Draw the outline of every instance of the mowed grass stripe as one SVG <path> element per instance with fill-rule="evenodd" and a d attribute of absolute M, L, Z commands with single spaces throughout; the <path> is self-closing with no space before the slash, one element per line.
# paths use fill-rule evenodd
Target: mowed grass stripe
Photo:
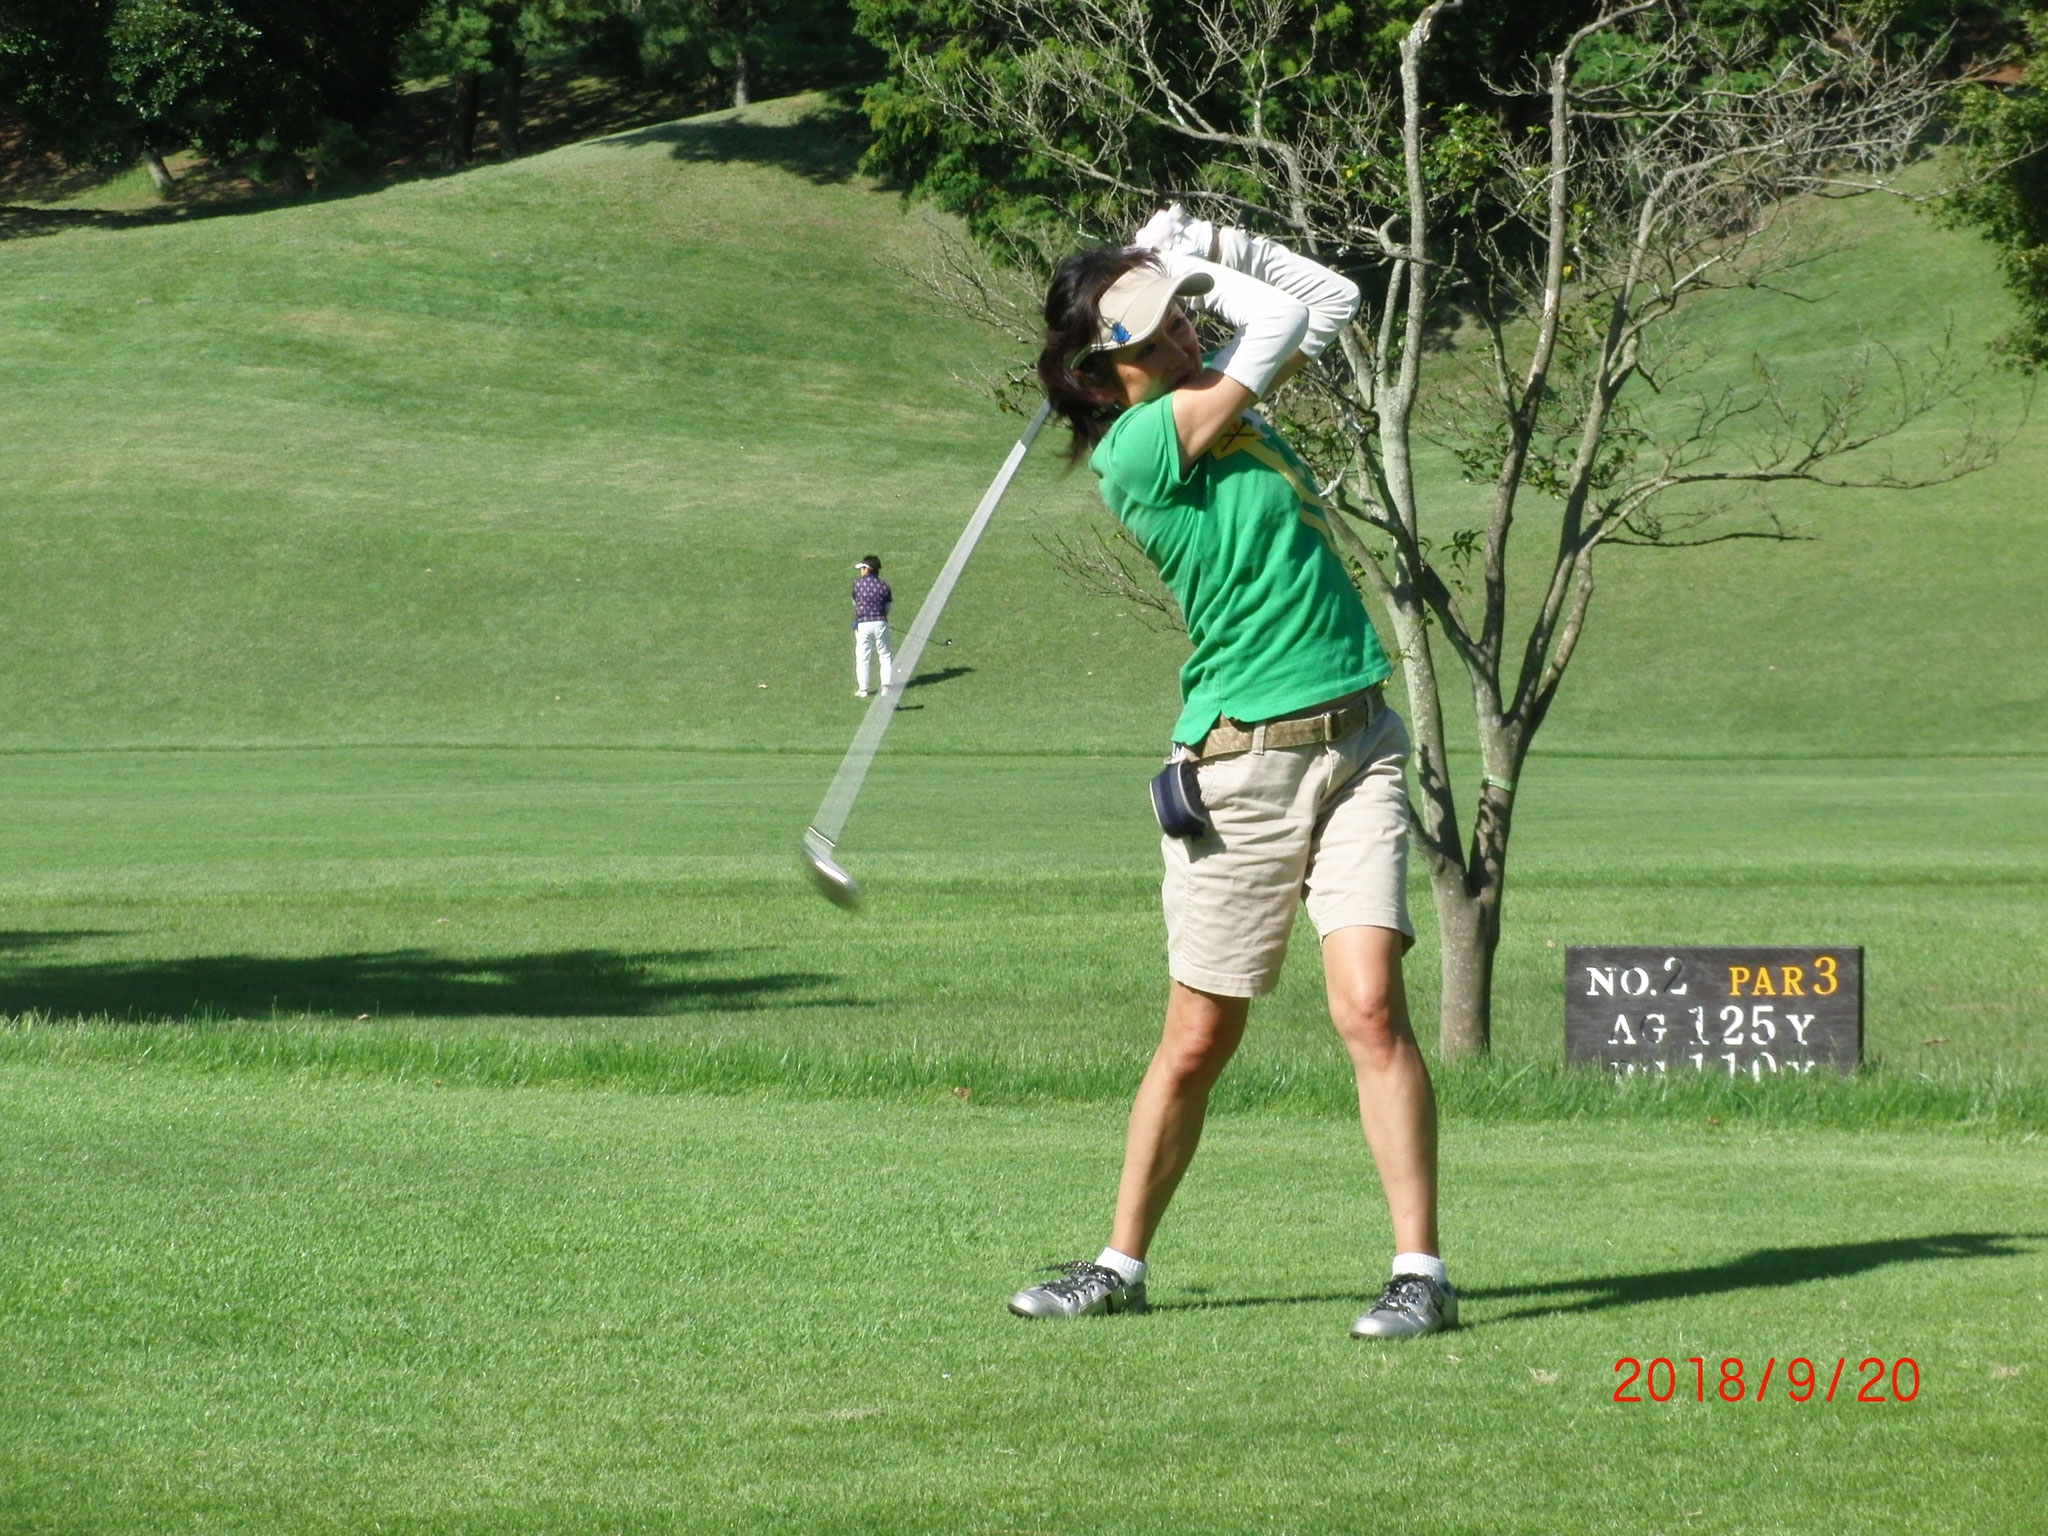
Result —
<path fill-rule="evenodd" d="M 949 1096 L 1005 1106 L 1060 1104 L 1123 1105 L 1137 1086 L 1148 1053 L 1141 1042 L 1111 1040 L 1003 1051 L 947 1040 L 847 1047 L 830 1043 L 834 1014 L 785 1003 L 784 1023 L 810 1025 L 804 1042 L 751 1038 L 733 1031 L 499 1028 L 472 1024 L 460 1030 L 368 1024 L 349 1027 L 302 1019 L 150 1028 L 53 1022 L 35 1014 L 0 1020 L 0 1064 L 176 1068 L 285 1075 L 292 1079 L 370 1078 L 504 1088 L 569 1087 L 674 1095 L 747 1096 L 794 1101 L 942 1101 Z M 1912 1072 L 1872 1070 L 1853 1078 L 1819 1077 L 1757 1082 L 1702 1073 L 1626 1083 L 1558 1064 L 1440 1063 L 1433 1072 L 1440 1115 L 1452 1123 L 1703 1122 L 1749 1128 L 1943 1129 L 1998 1134 L 2048 1132 L 2048 1090 L 2039 1076 L 1971 1063 Z M 1288 1041 L 1242 1051 L 1210 1098 L 1214 1114 L 1292 1112 L 1344 1122 L 1357 1107 L 1336 1052 Z M 775 979 L 738 988 L 773 993 Z"/>
<path fill-rule="evenodd" d="M 18 1022 L 0 1045 L 6 1056 L 424 1076 L 476 1082 L 615 1084 L 665 1091 L 924 1096 L 962 1086 L 995 1101 L 1121 1098 L 1153 1042 L 1162 980 L 1155 838 L 1141 794 L 1151 759 L 886 759 L 879 765 L 847 845 L 872 899 L 851 918 L 821 904 L 799 877 L 792 845 L 830 764 L 762 755 L 308 751 L 13 758 L 0 826 L 0 995 Z M 2037 762 L 1755 765 L 1702 783 L 1688 764 L 1544 764 L 1536 787 L 1557 810 L 1525 831 L 1500 979 L 1498 1066 L 1445 1077 L 1447 1111 L 1489 1118 L 1626 1113 L 1780 1117 L 1802 1123 L 2041 1125 L 2044 1083 L 2036 1018 L 2048 981 L 2039 845 L 2024 812 L 2044 791 Z M 1625 1098 L 1559 1070 L 1564 948 L 1575 942 L 1860 942 L 1866 947 L 1868 1049 L 1882 1081 L 1744 1091 L 1721 1084 L 1664 1087 Z M 1279 993 L 1264 1003 L 1218 1102 L 1344 1114 L 1348 1079 L 1324 1016 L 1312 934 L 1302 930 Z M 1422 1037 L 1433 1044 L 1435 977 L 1425 961 L 1410 976 Z M 1410 895 L 1430 954 L 1431 910 L 1420 877 Z M 1946 794 L 1953 808 L 1937 825 L 1926 809 Z"/>

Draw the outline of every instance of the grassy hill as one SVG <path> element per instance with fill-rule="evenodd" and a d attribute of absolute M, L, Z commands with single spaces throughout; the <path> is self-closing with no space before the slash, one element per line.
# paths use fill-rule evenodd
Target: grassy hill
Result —
<path fill-rule="evenodd" d="M 926 257 L 931 232 L 894 197 L 851 178 L 852 145 L 804 101 L 606 139 L 516 163 L 329 201 L 10 242 L 0 249 L 0 428 L 10 446 L 0 543 L 14 596 L 0 620 L 10 655 L 0 741 L 15 747 L 353 742 L 594 743 L 789 750 L 835 747 L 847 705 L 840 591 L 853 556 L 877 547 L 908 608 L 942 555 L 1015 429 L 952 376 L 1002 356 L 995 341 L 920 293 L 907 273 Z M 2038 752 L 2048 740 L 2048 659 L 2032 636 L 2044 452 L 2034 431 L 1992 472 L 1913 495 L 1793 494 L 1786 509 L 1814 543 L 1609 553 L 1588 639 L 1544 744 L 1550 751 L 1720 756 Z M 1098 514 L 1087 478 L 1061 479 L 1046 453 L 1032 467 L 956 601 L 946 709 L 904 719 L 898 751 L 1150 751 L 1163 733 L 1178 643 L 1143 632 L 1051 574 L 1036 535 Z M 1906 209 L 1856 206 L 1862 238 L 1803 279 L 1825 302 L 1745 294 L 1715 320 L 1723 354 L 1825 364 L 1867 336 L 1915 348 L 1953 320 L 1967 348 L 1999 326 L 2001 297 L 1980 249 Z M 1994 412 L 2010 408 L 2013 382 L 1993 376 L 1982 390 Z M 1441 484 L 1446 519 L 1473 493 Z"/>
<path fill-rule="evenodd" d="M 1547 748 L 1612 754 L 1803 757 L 2037 753 L 2048 743 L 2048 648 L 2042 647 L 2038 608 L 2048 510 L 2039 491 L 2048 472 L 2048 437 L 2026 417 L 2030 391 L 1985 360 L 1984 343 L 2009 323 L 2005 293 L 1981 244 L 1938 228 L 1914 205 L 1872 197 L 1829 210 L 1819 224 L 1834 248 L 1780 291 L 1735 292 L 1704 306 L 1690 328 L 1714 357 L 1706 378 L 1737 382 L 1763 359 L 1809 397 L 1829 387 L 1861 347 L 1887 347 L 1909 367 L 1922 367 L 1948 334 L 1971 381 L 1963 407 L 1942 410 L 1854 466 L 1935 470 L 1972 421 L 2008 438 L 2003 458 L 1987 471 L 1925 491 L 1891 492 L 1792 487 L 1766 499 L 1806 541 L 1787 544 L 1742 542 L 1689 551 L 1614 549 L 1606 556 L 1586 653 L 1566 685 Z"/>
<path fill-rule="evenodd" d="M 31 663 L 12 672 L 4 732 L 14 746 L 474 740 L 789 746 L 810 741 L 820 700 L 840 704 L 842 576 L 868 544 L 884 547 L 915 588 L 1005 443 L 1006 425 L 949 382 L 982 345 L 973 328 L 914 301 L 900 272 L 922 252 L 925 230 L 890 198 L 847 181 L 850 146 L 771 109 L 744 124 L 696 123 L 347 199 L 150 228 L 68 234 L 8 247 L 4 270 L 9 479 L 7 570 L 31 602 L 9 604 L 7 644 Z"/>

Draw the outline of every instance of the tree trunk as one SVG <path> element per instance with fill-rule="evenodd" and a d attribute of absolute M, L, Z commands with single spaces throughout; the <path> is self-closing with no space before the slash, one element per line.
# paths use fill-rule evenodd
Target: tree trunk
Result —
<path fill-rule="evenodd" d="M 478 115 L 479 95 L 477 71 L 467 70 L 455 77 L 455 98 L 444 153 L 444 166 L 453 169 L 469 162 L 473 155 L 475 128 Z"/>
<path fill-rule="evenodd" d="M 1446 1059 L 1483 1055 L 1490 1051 L 1492 984 L 1500 927 L 1499 886 L 1476 897 L 1468 892 L 1462 870 L 1447 869 L 1431 874 L 1440 931 L 1442 992 L 1440 1010 L 1440 1052 Z"/>
<path fill-rule="evenodd" d="M 744 40 L 739 40 L 734 45 L 734 75 L 733 106 L 738 109 L 749 105 L 748 60 Z"/>
<path fill-rule="evenodd" d="M 308 193 L 310 188 L 303 166 L 295 155 L 287 154 L 282 159 L 280 169 L 281 186 L 288 195 L 299 196 Z"/>
<path fill-rule="evenodd" d="M 500 67 L 500 90 L 498 116 L 501 159 L 515 159 L 521 152 L 520 138 L 521 126 L 521 93 L 523 78 L 523 56 L 517 46 L 507 49 Z"/>
<path fill-rule="evenodd" d="M 144 142 L 141 151 L 141 157 L 149 173 L 154 188 L 158 195 L 168 197 L 174 192 L 176 185 L 175 179 L 167 167 L 161 155 L 153 145 Z"/>

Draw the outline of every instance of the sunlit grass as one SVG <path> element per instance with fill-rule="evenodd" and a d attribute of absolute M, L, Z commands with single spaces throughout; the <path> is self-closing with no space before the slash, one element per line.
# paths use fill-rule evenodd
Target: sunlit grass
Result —
<path fill-rule="evenodd" d="M 1355 1125 L 1294 1115 L 1219 1119 L 1154 1253 L 1153 1315 L 1063 1326 L 1020 1323 L 1001 1302 L 1034 1268 L 1099 1242 L 1121 1126 L 1100 1110 L 709 1099 L 34 1068 L 9 1070 L 0 1113 L 11 1155 L 0 1166 L 1 1508 L 13 1529 L 886 1531 L 1075 1530 L 1111 1502 L 1147 1530 L 1248 1531 L 1664 1529 L 1688 1518 L 1728 1532 L 2004 1530 L 2040 1487 L 2048 1160 L 2033 1146 L 1922 1133 L 1763 1133 L 1707 1124 L 1455 1127 L 1446 1141 L 1448 1251 L 1467 1296 L 1461 1332 L 1390 1349 L 1345 1336 L 1385 1265 L 1384 1221 Z M 1672 1359 L 1686 1388 L 1668 1403 L 1615 1404 L 1619 1358 Z M 1864 1358 L 1915 1360 L 1922 1384 L 1913 1403 L 1852 1402 Z M 1847 1367 L 1835 1400 L 1792 1401 L 1785 1373 L 1796 1356 Z M 1740 1357 L 1750 1395 L 1774 1364 L 1767 1401 L 1719 1402 L 1720 1361 Z M 1694 1401 L 1692 1355 L 1708 1363 L 1710 1401 Z"/>

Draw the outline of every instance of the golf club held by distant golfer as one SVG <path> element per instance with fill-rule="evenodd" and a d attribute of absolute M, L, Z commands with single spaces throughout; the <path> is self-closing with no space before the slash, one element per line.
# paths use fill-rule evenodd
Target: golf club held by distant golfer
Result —
<path fill-rule="evenodd" d="M 924 649 L 967 562 L 1051 409 L 1041 402 L 980 501 L 913 620 L 896 660 L 892 685 L 877 691 L 800 846 L 805 865 L 822 894 L 842 907 L 854 907 L 860 899 L 860 887 L 836 856 L 836 845 L 856 797 Z"/>

